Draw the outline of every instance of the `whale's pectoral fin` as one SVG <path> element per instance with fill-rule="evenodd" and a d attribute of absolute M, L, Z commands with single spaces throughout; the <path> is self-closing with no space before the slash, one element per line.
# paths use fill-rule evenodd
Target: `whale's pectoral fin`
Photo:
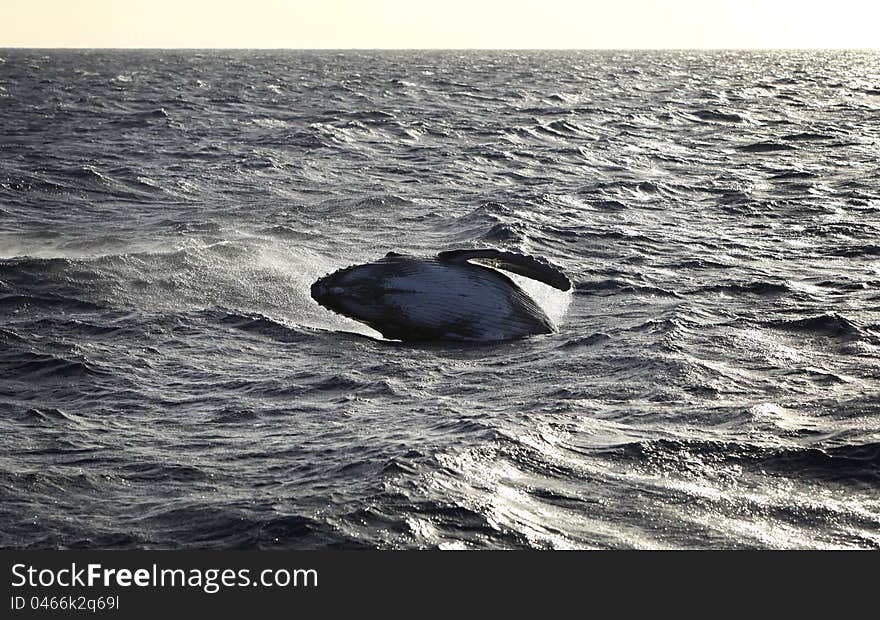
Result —
<path fill-rule="evenodd" d="M 536 280 L 563 291 L 568 291 L 571 287 L 571 282 L 559 269 L 548 263 L 526 255 L 490 249 L 480 249 L 476 250 L 458 250 L 442 252 L 437 255 L 439 260 L 452 263 L 460 263 L 473 260 L 483 264 Z"/>

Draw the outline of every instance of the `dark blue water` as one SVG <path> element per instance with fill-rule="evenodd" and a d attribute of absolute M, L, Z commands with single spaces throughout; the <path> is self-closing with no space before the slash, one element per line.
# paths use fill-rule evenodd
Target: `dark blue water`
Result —
<path fill-rule="evenodd" d="M 880 55 L 870 52 L 143 52 L 0 50 L 0 546 L 7 548 L 880 548 Z M 561 324 L 560 333 L 492 345 L 394 343 L 320 307 L 309 296 L 309 285 L 322 274 L 394 251 L 422 254 L 468 247 L 494 247 L 542 256 L 563 268 L 576 285 L 572 295 L 529 289 Z"/>

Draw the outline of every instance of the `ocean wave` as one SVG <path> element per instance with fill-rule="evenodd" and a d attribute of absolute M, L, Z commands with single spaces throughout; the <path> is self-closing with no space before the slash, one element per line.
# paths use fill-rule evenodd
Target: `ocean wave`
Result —
<path fill-rule="evenodd" d="M 810 179 L 819 178 L 818 174 L 812 172 L 800 170 L 793 170 L 791 171 L 784 171 L 770 176 L 771 179 L 785 180 L 788 179 Z"/>
<path fill-rule="evenodd" d="M 483 242 L 490 243 L 511 244 L 516 245 L 522 243 L 527 237 L 527 232 L 524 225 L 512 223 L 497 223 L 484 233 L 478 236 L 478 240 Z"/>
<path fill-rule="evenodd" d="M 782 142 L 766 141 L 739 146 L 739 150 L 751 153 L 762 153 L 782 151 L 791 151 L 796 150 L 794 146 Z"/>
<path fill-rule="evenodd" d="M 71 493 L 96 491 L 101 485 L 101 476 L 91 472 L 79 471 L 58 471 L 53 469 L 41 471 L 0 472 L 0 488 L 6 498 L 17 498 L 24 494 L 40 497 L 52 497 L 61 492 Z"/>
<path fill-rule="evenodd" d="M 727 112 L 717 109 L 708 109 L 704 110 L 700 110 L 690 113 L 696 118 L 704 121 L 708 121 L 732 123 L 742 123 L 747 121 L 746 117 L 740 114 L 731 112 Z"/>
<path fill-rule="evenodd" d="M 132 482 L 186 482 L 209 481 L 212 477 L 211 472 L 205 471 L 195 466 L 181 463 L 157 462 L 141 461 L 141 462 L 125 464 L 117 469 L 117 474 L 124 477 Z"/>
<path fill-rule="evenodd" d="M 877 483 L 880 479 L 880 444 L 872 443 L 824 447 L 766 447 L 736 442 L 659 439 L 631 443 L 596 450 L 612 457 L 671 470 L 689 469 L 710 466 L 716 462 L 742 466 L 753 472 L 767 471 L 773 474 L 795 478 L 809 477 L 837 482 Z"/>
<path fill-rule="evenodd" d="M 0 188 L 25 194 L 45 194 L 68 198 L 72 193 L 105 194 L 123 200 L 143 200 L 150 195 L 167 193 L 166 189 L 153 181 L 144 179 L 144 173 L 125 167 L 101 170 L 93 166 L 88 165 L 75 167 L 42 169 L 39 173 L 14 173 L 13 177 L 0 182 Z"/>
<path fill-rule="evenodd" d="M 807 141 L 823 141 L 833 139 L 835 136 L 829 133 L 802 132 L 800 133 L 790 134 L 782 136 L 782 139 L 788 141 L 800 142 Z"/>
<path fill-rule="evenodd" d="M 155 532 L 154 542 L 164 545 L 175 544 L 184 548 L 207 549 L 253 549 L 322 547 L 338 536 L 332 527 L 305 516 L 277 514 L 268 518 L 261 517 L 233 505 L 227 506 L 189 502 L 180 502 L 159 510 L 149 510 L 137 518 L 139 525 Z"/>
<path fill-rule="evenodd" d="M 692 292 L 699 294 L 706 293 L 721 293 L 733 295 L 756 295 L 766 297 L 776 297 L 780 296 L 793 297 L 800 297 L 804 296 L 798 293 L 785 283 L 780 283 L 761 281 L 756 282 L 723 284 L 701 287 Z"/>
<path fill-rule="evenodd" d="M 283 239 L 288 240 L 321 241 L 322 237 L 318 232 L 300 229 L 284 225 L 276 225 L 259 230 L 259 232 L 266 235 Z"/>
<path fill-rule="evenodd" d="M 839 341 L 845 342 L 857 340 L 865 340 L 880 345 L 880 336 L 869 332 L 866 328 L 847 318 L 837 313 L 827 313 L 821 315 L 799 319 L 777 320 L 763 322 L 765 326 L 779 330 L 806 334 L 811 336 L 832 338 Z"/>
<path fill-rule="evenodd" d="M 38 295 L 12 294 L 0 296 L 0 309 L 9 312 L 15 313 L 37 309 L 42 310 L 59 310 L 69 312 L 81 312 L 85 313 L 103 310 L 106 306 L 85 300 L 54 294 Z"/>
<path fill-rule="evenodd" d="M 259 414 L 252 409 L 244 409 L 233 407 L 226 407 L 217 413 L 210 421 L 211 424 L 225 425 L 228 424 L 250 424 L 259 418 Z"/>
<path fill-rule="evenodd" d="M 850 245 L 843 247 L 835 248 L 828 250 L 828 254 L 832 256 L 850 257 L 873 256 L 880 256 L 880 245 L 876 244 L 866 244 L 862 245 Z"/>
<path fill-rule="evenodd" d="M 203 311 L 198 315 L 211 323 L 231 327 L 241 331 L 261 336 L 282 343 L 294 343 L 307 341 L 313 338 L 312 334 L 299 327 L 284 324 L 265 316 L 242 314 L 217 308 Z"/>
<path fill-rule="evenodd" d="M 588 336 L 570 339 L 563 343 L 560 347 L 567 349 L 591 346 L 605 342 L 611 338 L 608 334 L 602 333 L 596 333 Z"/>
<path fill-rule="evenodd" d="M 111 371 L 80 355 L 73 359 L 60 355 L 49 353 L 39 353 L 28 351 L 19 351 L 12 354 L 8 353 L 3 356 L 3 361 L 7 379 L 20 381 L 35 380 L 47 381 L 54 380 L 66 380 L 74 378 L 105 377 L 112 375 Z"/>
<path fill-rule="evenodd" d="M 620 279 L 606 279 L 597 281 L 584 281 L 576 282 L 574 286 L 574 292 L 576 295 L 581 294 L 587 294 L 591 295 L 602 294 L 606 295 L 627 294 L 646 296 L 654 296 L 672 298 L 681 298 L 681 295 L 676 291 L 653 286 L 636 284 Z"/>
<path fill-rule="evenodd" d="M 502 203 L 494 202 L 485 202 L 457 219 L 463 223 L 472 223 L 494 222 L 498 223 L 502 222 L 502 218 L 508 218 L 516 216 L 514 210 L 510 207 Z"/>
<path fill-rule="evenodd" d="M 56 426 L 60 424 L 70 424 L 75 425 L 79 424 L 79 420 L 75 417 L 57 408 L 45 408 L 41 409 L 35 408 L 31 408 L 25 412 L 24 417 L 27 421 L 48 426 Z"/>

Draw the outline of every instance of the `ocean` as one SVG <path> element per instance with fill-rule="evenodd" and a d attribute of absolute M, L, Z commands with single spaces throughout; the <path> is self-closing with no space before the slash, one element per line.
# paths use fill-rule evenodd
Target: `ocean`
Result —
<path fill-rule="evenodd" d="M 420 51 L 0 50 L 0 62 L 0 547 L 7 549 L 880 549 L 880 51 Z M 575 285 L 569 294 L 536 283 L 528 289 L 559 325 L 559 333 L 494 343 L 397 343 L 316 304 L 308 289 L 323 274 L 395 251 L 425 256 L 464 248 L 495 248 L 542 257 L 561 267 Z"/>

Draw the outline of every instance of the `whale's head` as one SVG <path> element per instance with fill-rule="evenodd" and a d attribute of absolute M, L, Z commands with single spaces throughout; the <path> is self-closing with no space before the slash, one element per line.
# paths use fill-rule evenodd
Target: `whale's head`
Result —
<path fill-rule="evenodd" d="M 377 262 L 349 267 L 320 278 L 311 286 L 311 297 L 323 306 L 337 313 L 362 322 L 372 326 L 387 319 L 389 309 L 384 297 L 386 291 L 384 285 L 385 280 L 397 272 L 393 255 Z"/>

